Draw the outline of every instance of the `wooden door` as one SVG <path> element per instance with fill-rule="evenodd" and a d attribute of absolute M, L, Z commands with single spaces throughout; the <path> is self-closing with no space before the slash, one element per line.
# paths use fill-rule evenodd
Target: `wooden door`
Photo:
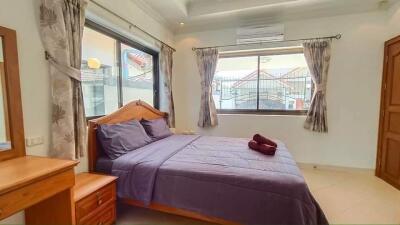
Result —
<path fill-rule="evenodd" d="M 378 148 L 377 165 L 376 175 L 383 179 L 397 188 L 400 189 L 400 36 L 386 42 L 385 47 L 384 69 L 382 87 L 380 124 Z"/>

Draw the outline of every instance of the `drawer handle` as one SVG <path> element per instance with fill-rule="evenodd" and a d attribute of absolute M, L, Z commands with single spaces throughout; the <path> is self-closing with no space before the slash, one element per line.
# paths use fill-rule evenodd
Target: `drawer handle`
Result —
<path fill-rule="evenodd" d="M 101 197 L 101 193 L 99 192 L 96 193 L 97 199 L 97 204 L 100 205 L 104 202 L 102 200 Z"/>

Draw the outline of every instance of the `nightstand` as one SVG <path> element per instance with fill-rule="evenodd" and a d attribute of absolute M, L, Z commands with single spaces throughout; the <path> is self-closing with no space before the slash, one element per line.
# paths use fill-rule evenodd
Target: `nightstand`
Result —
<path fill-rule="evenodd" d="M 87 224 L 110 225 L 115 223 L 116 215 L 116 181 L 117 177 L 110 176 L 90 173 L 81 173 L 76 175 L 75 185 L 73 189 L 75 206 L 76 224 Z"/>

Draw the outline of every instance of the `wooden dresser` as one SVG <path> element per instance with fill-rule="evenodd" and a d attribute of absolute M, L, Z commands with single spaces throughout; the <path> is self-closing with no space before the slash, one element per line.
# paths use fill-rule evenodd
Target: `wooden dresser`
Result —
<path fill-rule="evenodd" d="M 0 99 L 2 99 L 0 106 L 0 119 L 3 123 L 0 127 L 1 136 L 0 141 L 0 221 L 20 211 L 25 210 L 25 224 L 52 224 L 59 225 L 75 224 L 75 212 L 72 188 L 75 182 L 75 177 L 74 168 L 78 163 L 78 161 L 47 158 L 47 157 L 26 156 L 22 106 L 20 87 L 17 44 L 17 35 L 15 30 L 0 26 L 0 48 L 2 52 L 2 64 L 0 84 Z"/>
<path fill-rule="evenodd" d="M 114 224 L 116 217 L 116 177 L 89 173 L 81 173 L 76 176 L 76 183 L 74 187 L 75 215 L 76 213 L 76 224 L 80 224 L 85 225 L 90 224 L 101 225 Z"/>
<path fill-rule="evenodd" d="M 12 215 L 15 213 L 25 209 L 26 224 L 74 224 L 74 208 L 72 196 L 72 189 L 75 181 L 74 166 L 78 163 L 75 161 L 55 159 L 42 157 L 28 156 L 24 156 L 0 162 L 0 220 Z"/>

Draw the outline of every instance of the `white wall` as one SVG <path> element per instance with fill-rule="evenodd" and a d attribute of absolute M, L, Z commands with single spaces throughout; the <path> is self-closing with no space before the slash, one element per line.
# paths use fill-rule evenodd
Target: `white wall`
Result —
<path fill-rule="evenodd" d="M 172 46 L 174 37 L 173 33 L 163 25 L 158 22 L 149 16 L 130 0 L 95 0 L 97 2 L 138 26 L 168 44 Z M 124 22 L 95 5 L 90 3 L 87 9 L 87 17 L 92 20 L 112 30 L 139 41 L 143 44 L 149 47 L 157 50 L 159 47 L 159 43 L 150 38 L 146 35 L 134 28 L 130 28 L 128 24 Z"/>
<path fill-rule="evenodd" d="M 175 44 L 178 50 L 175 55 L 174 82 L 174 93 L 176 105 L 177 125 L 177 130 L 197 130 L 202 134 L 241 137 L 249 137 L 253 134 L 259 132 L 284 141 L 298 162 L 351 167 L 368 168 L 374 168 L 376 155 L 381 78 L 384 41 L 388 39 L 389 21 L 393 20 L 393 26 L 399 26 L 393 17 L 398 14 L 395 9 L 390 14 L 386 11 L 354 15 L 286 22 L 285 27 L 287 39 L 324 36 L 339 33 L 343 34 L 343 39 L 334 42 L 332 50 L 332 58 L 328 84 L 328 108 L 329 134 L 321 134 L 310 132 L 303 129 L 304 116 L 223 115 L 219 115 L 219 126 L 211 129 L 199 129 L 196 124 L 198 119 L 200 96 L 200 81 L 194 55 L 191 49 L 194 46 L 209 46 L 235 43 L 235 29 L 217 30 L 177 35 Z M 393 35 L 400 32 L 399 28 L 398 31 L 392 30 Z"/>
<path fill-rule="evenodd" d="M 49 149 L 51 115 L 50 110 L 50 83 L 47 63 L 44 58 L 44 50 L 40 39 L 38 23 L 39 18 L 38 10 L 39 0 L 0 0 L 0 26 L 8 27 L 17 31 L 17 38 L 22 98 L 22 102 L 24 119 L 25 137 L 31 137 L 42 136 L 46 139 L 44 145 L 39 146 L 27 149 L 27 154 L 46 156 Z M 172 33 L 157 22 L 145 14 L 129 0 L 115 0 L 111 1 L 105 0 L 97 1 L 144 28 L 161 39 L 171 43 L 173 39 Z M 114 29 L 120 29 L 122 34 L 124 28 L 128 30 L 127 25 L 118 21 L 89 3 L 88 8 L 90 15 L 109 20 Z M 20 224 L 24 221 L 22 212 L 0 222 L 7 224 Z M 76 171 L 83 171 L 87 170 L 87 159 L 83 158 Z M 142 37 L 143 41 L 147 38 Z M 149 41 L 148 45 L 153 44 Z"/>
<path fill-rule="evenodd" d="M 393 6 L 389 10 L 387 18 L 388 20 L 388 38 L 392 38 L 399 35 L 400 29 L 400 0 L 398 3 Z"/>

